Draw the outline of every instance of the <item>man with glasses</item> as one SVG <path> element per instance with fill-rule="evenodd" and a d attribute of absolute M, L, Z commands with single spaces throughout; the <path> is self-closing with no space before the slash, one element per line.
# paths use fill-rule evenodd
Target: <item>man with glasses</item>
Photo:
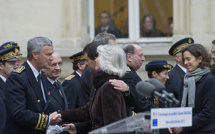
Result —
<path fill-rule="evenodd" d="M 5 101 L 6 97 L 5 99 L 5 86 L 6 80 L 8 76 L 10 73 L 11 72 L 18 67 L 16 63 L 16 62 L 20 60 L 16 58 L 15 49 L 17 48 L 14 46 L 14 42 L 8 42 L 4 43 L 4 44 L 0 46 L 0 52 L 1 50 L 0 57 L 0 98 L 1 96 L 4 101 Z"/>

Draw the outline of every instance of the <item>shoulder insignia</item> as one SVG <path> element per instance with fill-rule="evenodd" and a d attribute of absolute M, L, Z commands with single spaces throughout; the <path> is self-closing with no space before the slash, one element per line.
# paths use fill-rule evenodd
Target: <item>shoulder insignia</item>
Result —
<path fill-rule="evenodd" d="M 131 71 L 131 70 L 128 66 L 126 69 L 127 72 Z"/>
<path fill-rule="evenodd" d="M 64 79 L 66 80 L 70 80 L 76 76 L 74 75 L 69 75 L 69 76 Z"/>
<path fill-rule="evenodd" d="M 13 71 L 13 72 L 20 73 L 24 70 L 25 70 L 25 66 L 22 65 L 18 67 L 18 68 Z"/>

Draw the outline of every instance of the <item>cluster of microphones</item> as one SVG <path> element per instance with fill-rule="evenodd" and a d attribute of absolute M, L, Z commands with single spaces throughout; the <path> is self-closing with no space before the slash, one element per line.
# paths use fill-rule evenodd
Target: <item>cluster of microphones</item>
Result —
<path fill-rule="evenodd" d="M 158 80 L 154 78 L 153 78 L 151 79 L 150 79 L 146 81 L 141 81 L 136 84 L 136 89 L 138 93 L 144 96 L 149 97 L 158 97 L 159 101 L 164 104 L 165 107 L 176 107 L 178 106 L 180 102 L 176 99 L 173 93 L 168 93 L 165 89 L 165 87 L 163 83 L 162 83 Z"/>

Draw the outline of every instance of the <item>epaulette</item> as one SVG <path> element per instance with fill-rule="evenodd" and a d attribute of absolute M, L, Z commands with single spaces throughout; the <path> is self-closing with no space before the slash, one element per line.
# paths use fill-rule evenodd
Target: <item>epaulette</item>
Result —
<path fill-rule="evenodd" d="M 66 80 L 70 80 L 76 76 L 74 75 L 69 75 L 69 76 L 64 79 Z"/>
<path fill-rule="evenodd" d="M 13 72 L 20 73 L 24 70 L 25 70 L 25 66 L 22 65 L 17 68 L 18 69 L 13 70 Z"/>
<path fill-rule="evenodd" d="M 131 71 L 131 69 L 127 66 L 126 70 L 127 72 Z"/>

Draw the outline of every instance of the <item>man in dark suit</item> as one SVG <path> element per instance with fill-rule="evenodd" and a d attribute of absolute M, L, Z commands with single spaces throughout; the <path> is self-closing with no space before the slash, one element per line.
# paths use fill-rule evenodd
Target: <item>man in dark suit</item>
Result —
<path fill-rule="evenodd" d="M 106 11 L 102 11 L 99 16 L 100 24 L 95 30 L 95 36 L 100 33 L 110 33 L 116 36 L 116 38 L 120 38 L 121 36 L 121 31 L 117 28 L 115 27 L 113 22 L 111 21 L 111 17 L 110 13 Z"/>
<path fill-rule="evenodd" d="M 90 99 L 93 95 L 94 93 L 94 89 L 92 85 L 91 78 L 91 73 L 89 68 L 90 67 L 86 65 L 85 69 L 83 71 L 81 79 L 80 77 L 80 82 L 79 93 L 80 91 L 79 97 L 80 97 L 79 101 L 80 107 L 83 106 L 85 106 Z M 100 33 L 94 38 L 93 42 L 95 42 L 92 44 L 98 44 L 102 45 L 107 44 L 116 44 L 116 39 L 114 35 L 109 33 Z M 94 57 L 96 53 L 97 52 L 93 49 L 97 49 L 89 46 L 95 46 L 93 45 L 87 45 L 85 49 L 82 51 L 87 51 L 88 54 L 92 57 Z"/>
<path fill-rule="evenodd" d="M 72 74 L 65 78 L 65 80 L 62 84 L 63 88 L 67 98 L 68 104 L 68 108 L 71 109 L 75 109 L 79 107 L 79 90 L 80 82 L 80 78 L 85 67 L 85 61 L 84 56 L 82 52 L 78 52 L 70 57 L 70 60 L 71 58 L 73 64 L 73 68 L 74 72 Z"/>
<path fill-rule="evenodd" d="M 60 82 L 56 79 L 61 75 L 62 61 L 62 60 L 60 56 L 57 52 L 55 52 L 52 54 L 53 60 L 51 62 L 50 67 L 46 69 L 42 69 L 42 70 L 47 77 L 47 83 L 48 91 L 50 95 L 50 101 L 51 99 L 50 106 L 51 112 L 58 111 L 56 112 L 60 112 L 68 109 L 68 105 L 66 96 Z"/>
<path fill-rule="evenodd" d="M 51 63 L 53 59 L 52 55 L 54 51 L 53 50 L 52 41 L 45 37 L 36 37 L 29 40 L 27 44 L 27 61 L 21 65 L 8 76 L 6 83 L 6 96 L 7 118 L 5 134 L 9 134 L 13 133 L 20 134 L 46 134 L 46 128 L 50 125 L 57 124 L 53 118 L 57 113 L 57 111 L 49 115 L 50 111 L 50 92 L 49 94 L 46 80 L 46 76 L 40 70 L 44 68 L 48 68 Z"/>
<path fill-rule="evenodd" d="M 8 43 L 4 44 L 0 46 L 0 134 L 2 134 L 4 133 L 6 118 L 7 116 L 5 104 L 4 102 L 6 98 L 5 95 L 6 78 L 8 77 L 9 73 L 15 69 L 16 67 L 16 61 L 18 61 L 18 60 L 15 56 L 15 46 L 14 46 L 11 44 L 7 45 Z"/>
<path fill-rule="evenodd" d="M 128 116 L 132 115 L 132 111 L 137 112 L 141 112 L 150 111 L 151 108 L 154 108 L 154 106 L 147 98 L 147 97 L 141 95 L 136 91 L 136 87 L 135 87 L 138 82 L 142 80 L 141 79 L 136 72 L 142 65 L 145 60 L 142 49 L 139 45 L 135 44 L 128 44 L 123 47 L 123 48 L 126 54 L 126 59 L 127 65 L 128 65 L 126 74 L 122 77 L 122 80 L 127 84 L 129 88 L 129 92 L 127 96 L 125 91 L 124 95 L 126 100 L 127 112 Z M 120 81 L 116 80 L 111 80 L 111 84 L 113 84 L 115 88 L 120 88 L 121 84 Z M 125 88 L 121 90 L 124 91 L 127 89 Z"/>
<path fill-rule="evenodd" d="M 16 47 L 14 42 L 8 42 L 4 43 L 4 44 L 0 46 L 0 97 L 5 101 L 6 97 L 5 99 L 5 90 L 6 80 L 10 72 L 11 72 L 19 66 L 16 65 L 16 62 L 20 60 L 16 58 L 16 56 L 15 51 Z"/>
<path fill-rule="evenodd" d="M 170 55 L 175 57 L 176 64 L 174 68 L 168 73 L 169 77 L 165 85 L 167 91 L 173 93 L 178 100 L 181 101 L 182 97 L 183 88 L 184 82 L 184 76 L 186 72 L 186 69 L 182 59 L 182 56 L 181 51 L 186 47 L 194 43 L 194 40 L 191 38 L 185 38 L 180 40 L 174 44 L 173 45 L 170 49 L 169 52 Z"/>

